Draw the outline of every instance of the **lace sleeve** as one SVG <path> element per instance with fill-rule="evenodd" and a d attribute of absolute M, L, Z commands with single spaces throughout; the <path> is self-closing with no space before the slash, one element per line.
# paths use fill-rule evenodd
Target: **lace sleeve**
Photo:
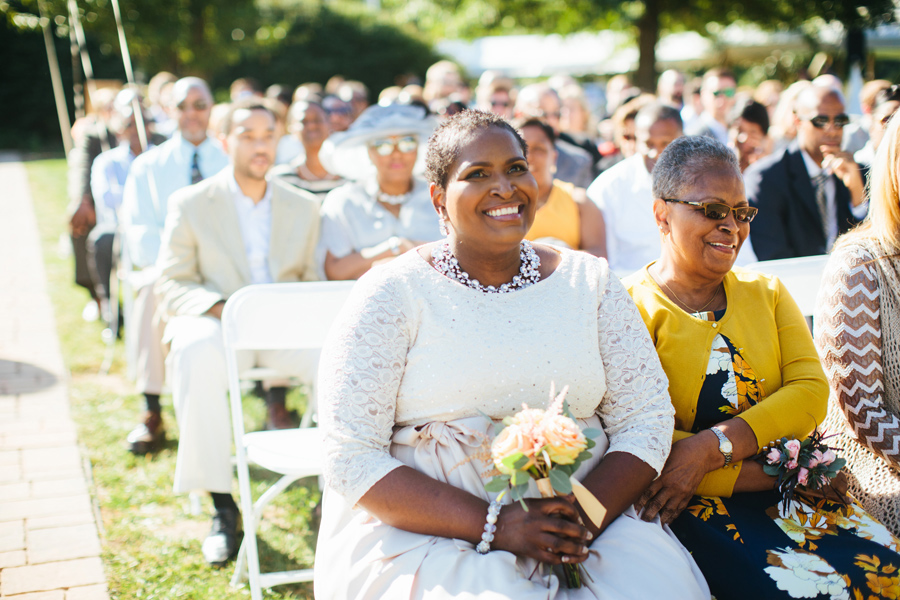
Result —
<path fill-rule="evenodd" d="M 858 440 L 895 467 L 900 467 L 900 423 L 895 415 L 885 409 L 882 355 L 882 339 L 879 292 L 875 265 L 870 254 L 862 249 L 846 248 L 836 252 L 829 261 L 824 274 L 815 316 L 816 344 L 834 396 L 856 435 Z"/>
<path fill-rule="evenodd" d="M 405 366 L 410 337 L 408 331 L 402 292 L 381 274 L 371 273 L 358 282 L 323 348 L 319 369 L 319 423 L 324 432 L 325 467 L 324 474 L 326 484 L 342 495 L 353 505 L 377 482 L 402 463 L 389 454 L 398 390 Z"/>
<path fill-rule="evenodd" d="M 663 467 L 670 451 L 674 426 L 674 410 L 668 391 L 668 381 L 646 327 L 634 303 L 619 280 L 610 272 L 601 301 L 599 311 L 599 345 L 607 382 L 607 392 L 598 410 L 610 442 L 609 451 L 620 451 L 632 454 L 650 465 L 659 473 Z"/>

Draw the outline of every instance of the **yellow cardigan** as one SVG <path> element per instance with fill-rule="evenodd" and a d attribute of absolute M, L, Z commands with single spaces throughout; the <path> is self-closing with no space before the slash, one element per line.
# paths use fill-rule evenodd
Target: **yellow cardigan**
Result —
<path fill-rule="evenodd" d="M 728 338 L 753 369 L 762 393 L 762 400 L 739 415 L 754 431 L 759 449 L 782 437 L 803 439 L 825 418 L 829 388 L 808 327 L 797 305 L 777 278 L 735 268 L 723 279 L 728 308 L 719 322 L 708 322 L 691 316 L 671 302 L 651 277 L 645 268 L 622 280 L 637 306 L 653 340 L 669 381 L 669 391 L 676 411 L 674 441 L 688 437 L 693 426 L 699 393 L 704 382 L 713 339 L 719 333 Z M 699 495 L 730 496 L 742 465 L 738 463 L 706 474 L 697 491 Z"/>

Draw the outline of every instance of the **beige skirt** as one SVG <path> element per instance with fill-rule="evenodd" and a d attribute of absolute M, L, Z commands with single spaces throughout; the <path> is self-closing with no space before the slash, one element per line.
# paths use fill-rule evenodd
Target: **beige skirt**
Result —
<path fill-rule="evenodd" d="M 326 488 L 323 501 L 323 517 L 317 545 L 315 572 L 315 596 L 318 600 L 345 599 L 471 599 L 562 600 L 667 598 L 672 599 L 710 599 L 707 584 L 692 558 L 667 527 L 639 520 L 632 507 L 615 520 L 591 545 L 592 554 L 583 565 L 592 579 L 579 590 L 565 589 L 551 569 L 539 569 L 536 561 L 503 551 L 492 551 L 482 556 L 466 541 L 411 533 L 387 525 L 361 509 L 349 506 L 340 495 Z M 484 490 L 484 463 L 468 458 L 479 450 L 491 427 L 486 418 L 476 417 L 395 429 L 390 453 L 399 460 L 434 479 L 454 485 L 488 501 L 494 496 Z M 603 434 L 592 451 L 594 457 L 582 465 L 575 477 L 581 479 L 597 465 L 610 444 Z M 595 417 L 582 421 L 582 426 L 601 430 L 600 419 Z"/>

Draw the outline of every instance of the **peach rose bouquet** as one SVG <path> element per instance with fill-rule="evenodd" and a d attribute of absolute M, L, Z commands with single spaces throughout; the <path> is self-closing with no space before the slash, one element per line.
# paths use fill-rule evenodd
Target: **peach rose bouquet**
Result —
<path fill-rule="evenodd" d="M 575 493 L 576 497 L 587 511 L 585 504 L 600 503 L 572 477 L 580 464 L 591 457 L 590 449 L 596 445 L 592 438 L 601 435 L 600 431 L 592 429 L 581 429 L 570 413 L 565 398 L 568 386 L 557 396 L 551 387 L 549 408 L 545 410 L 524 406 L 520 412 L 503 420 L 503 426 L 491 444 L 491 460 L 499 474 L 485 486 L 487 491 L 507 493 L 527 510 L 524 500 L 531 479 L 535 480 L 542 497 L 550 497 Z M 571 588 L 581 588 L 582 571 L 579 565 L 563 564 L 566 584 Z M 588 510 L 589 517 L 599 525 L 603 515 L 595 518 Z"/>

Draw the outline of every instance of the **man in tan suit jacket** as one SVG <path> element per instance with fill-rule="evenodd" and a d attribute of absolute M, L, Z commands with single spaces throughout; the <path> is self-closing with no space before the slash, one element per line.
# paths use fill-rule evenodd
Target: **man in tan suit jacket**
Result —
<path fill-rule="evenodd" d="M 162 275 L 155 288 L 160 308 L 168 319 L 164 339 L 171 347 L 165 363 L 180 432 L 174 489 L 177 494 L 200 490 L 211 492 L 216 510 L 212 532 L 203 545 L 204 556 L 212 565 L 226 562 L 236 550 L 241 517 L 230 493 L 232 488 L 232 433 L 227 395 L 227 377 L 220 317 L 226 298 L 248 284 L 311 280 L 315 278 L 314 252 L 319 228 L 318 203 L 314 196 L 275 179 L 268 180 L 265 175 L 274 161 L 276 145 L 274 113 L 254 100 L 233 105 L 223 122 L 223 144 L 233 164 L 218 174 L 171 196 L 157 265 Z M 296 352 L 257 352 L 254 362 L 311 381 L 315 374 L 316 357 Z M 283 394 L 280 402 L 269 403 L 269 420 L 284 415 Z"/>

